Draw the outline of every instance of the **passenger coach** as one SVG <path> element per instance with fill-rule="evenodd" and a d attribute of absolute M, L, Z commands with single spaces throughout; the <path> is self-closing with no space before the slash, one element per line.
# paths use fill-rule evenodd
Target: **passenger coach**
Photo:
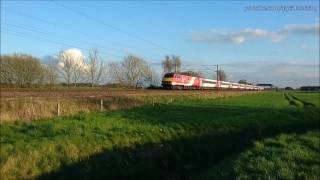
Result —
<path fill-rule="evenodd" d="M 200 77 L 191 76 L 174 73 L 168 73 L 166 74 L 165 74 L 162 80 L 162 87 L 166 89 L 214 89 L 219 88 L 224 89 L 245 90 L 263 90 L 263 88 L 258 86 L 245 84 L 233 83 L 225 81 L 219 81 L 211 79 L 208 79 Z"/>

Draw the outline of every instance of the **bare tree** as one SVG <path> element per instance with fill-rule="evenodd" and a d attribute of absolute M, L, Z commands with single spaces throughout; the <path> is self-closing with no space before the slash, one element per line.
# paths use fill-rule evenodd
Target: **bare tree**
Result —
<path fill-rule="evenodd" d="M 58 59 L 55 58 L 55 57 L 48 55 L 49 56 L 45 56 L 42 60 L 43 63 L 44 61 L 45 75 L 45 83 L 47 83 L 51 89 L 58 81 L 58 71 L 57 67 Z"/>
<path fill-rule="evenodd" d="M 56 66 L 52 65 L 47 65 L 45 68 L 45 78 L 46 84 L 47 82 L 51 89 L 57 82 L 58 80 L 58 75 Z"/>
<path fill-rule="evenodd" d="M 172 55 L 172 62 L 174 69 L 174 71 L 175 73 L 180 72 L 181 64 L 181 60 L 179 56 Z"/>
<path fill-rule="evenodd" d="M 108 72 L 109 72 L 112 79 L 115 83 L 122 85 L 126 84 L 125 83 L 123 76 L 123 72 L 122 69 L 121 64 L 116 62 L 111 62 L 113 63 L 109 63 L 108 68 L 109 68 Z"/>
<path fill-rule="evenodd" d="M 218 72 L 218 76 L 220 81 L 226 81 L 227 80 L 227 76 L 225 72 L 223 70 L 219 70 Z"/>
<path fill-rule="evenodd" d="M 15 83 L 14 72 L 14 65 L 15 61 L 13 57 L 6 55 L 2 55 L 0 61 L 0 76 L 1 84 L 4 83 L 11 84 Z"/>
<path fill-rule="evenodd" d="M 71 82 L 72 70 L 73 63 L 72 62 L 72 57 L 71 57 L 67 55 L 62 52 L 60 52 L 58 56 L 59 60 L 63 62 L 60 62 L 59 65 L 60 69 L 59 67 L 60 72 L 65 80 L 67 85 L 69 86 Z"/>
<path fill-rule="evenodd" d="M 165 56 L 165 58 L 162 62 L 162 66 L 163 66 L 164 73 L 168 73 L 172 72 L 173 66 L 173 64 L 169 56 Z"/>
<path fill-rule="evenodd" d="M 72 81 L 75 87 L 77 85 L 83 76 L 84 72 L 83 66 L 79 64 L 74 64 L 71 69 L 72 69 L 72 74 L 73 72 L 72 80 L 74 81 Z"/>
<path fill-rule="evenodd" d="M 1 56 L 0 63 L 1 68 L 0 69 L 1 79 L 1 83 L 14 84 L 16 84 L 22 86 L 28 86 L 32 84 L 39 84 L 43 83 L 44 77 L 44 66 L 40 63 L 39 59 L 29 55 L 21 54 L 14 54 L 12 55 L 7 55 Z"/>
<path fill-rule="evenodd" d="M 142 84 L 148 79 L 150 79 L 151 70 L 147 62 L 140 58 L 132 55 L 128 55 L 130 56 L 125 57 L 123 61 L 120 63 L 113 63 L 109 64 L 109 71 L 113 80 L 117 83 L 123 85 L 134 87 L 137 87 Z"/>
<path fill-rule="evenodd" d="M 181 64 L 181 60 L 179 56 L 172 55 L 171 57 L 167 55 L 163 61 L 162 60 L 162 65 L 165 73 L 176 72 L 174 73 L 180 72 Z"/>
<path fill-rule="evenodd" d="M 158 86 L 160 84 L 160 80 L 161 80 L 159 75 L 151 68 L 148 68 L 148 72 L 147 70 L 145 77 L 145 81 L 144 83 L 150 86 Z"/>
<path fill-rule="evenodd" d="M 84 73 L 84 70 L 86 67 L 84 63 L 84 58 L 80 50 L 76 49 L 69 49 L 67 50 L 61 51 L 58 55 L 59 62 L 60 72 L 65 80 L 68 86 L 69 86 L 72 81 L 76 87 L 76 83 L 77 84 Z"/>
<path fill-rule="evenodd" d="M 105 68 L 107 67 L 104 63 L 101 58 L 99 58 L 98 54 L 98 50 L 96 49 L 94 49 L 89 51 L 89 55 L 88 62 L 86 70 L 89 78 L 90 83 L 92 87 L 100 83 L 103 75 L 105 74 L 107 69 Z"/>

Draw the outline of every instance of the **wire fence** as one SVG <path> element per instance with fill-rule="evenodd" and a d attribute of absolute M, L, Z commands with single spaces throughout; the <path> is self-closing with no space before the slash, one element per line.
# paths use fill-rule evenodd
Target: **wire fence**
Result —
<path fill-rule="evenodd" d="M 136 95 L 108 96 L 68 97 L 29 97 L 7 98 L 1 98 L 0 105 L 1 114 L 0 115 L 1 122 L 8 121 L 15 121 L 19 120 L 24 121 L 29 121 L 43 119 L 47 118 L 73 115 L 80 112 L 101 111 L 99 112 L 123 109 L 130 109 L 144 106 L 157 107 L 164 105 L 178 104 L 188 100 L 197 100 L 221 98 L 232 96 L 236 96 L 254 93 L 256 92 L 246 92 L 208 92 L 204 93 L 174 94 L 147 95 L 136 94 Z"/>

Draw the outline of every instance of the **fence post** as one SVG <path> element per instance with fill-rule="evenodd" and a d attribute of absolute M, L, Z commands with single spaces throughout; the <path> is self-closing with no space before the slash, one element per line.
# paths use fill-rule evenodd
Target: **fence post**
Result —
<path fill-rule="evenodd" d="M 59 118 L 60 114 L 60 103 L 58 98 L 57 100 L 57 115 Z"/>
<path fill-rule="evenodd" d="M 103 99 L 101 99 L 100 102 L 100 112 L 104 111 L 103 110 Z"/>
<path fill-rule="evenodd" d="M 29 107 L 31 108 L 30 112 L 31 110 L 33 117 L 35 114 L 34 106 L 33 102 L 34 104 L 33 100 L 34 101 L 32 97 L 30 97 L 30 101 L 29 99 L 30 103 Z"/>

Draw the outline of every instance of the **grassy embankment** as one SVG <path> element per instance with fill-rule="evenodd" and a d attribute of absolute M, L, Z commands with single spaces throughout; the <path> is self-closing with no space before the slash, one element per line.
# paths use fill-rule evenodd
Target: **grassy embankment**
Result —
<path fill-rule="evenodd" d="M 186 99 L 178 98 L 173 103 L 165 104 L 157 104 L 157 109 L 150 105 L 134 109 L 108 112 L 101 112 L 81 113 L 72 117 L 63 117 L 29 123 L 18 122 L 14 123 L 2 123 L 1 128 L 1 147 L 0 172 L 3 179 L 36 177 L 42 179 L 94 179 L 108 178 L 113 179 L 183 179 L 189 177 L 200 177 L 204 178 L 217 175 L 221 177 L 286 177 L 286 168 L 294 171 L 294 177 L 299 177 L 311 179 L 320 175 L 314 169 L 318 167 L 312 162 L 319 162 L 318 149 L 312 147 L 318 147 L 319 103 L 315 101 L 310 102 L 302 98 L 306 95 L 274 93 L 263 93 L 244 96 L 215 99 L 201 99 L 194 97 Z M 270 142 L 274 143 L 275 148 L 282 148 L 286 152 L 301 146 L 291 155 L 287 153 L 281 153 L 279 158 L 288 159 L 288 163 L 273 160 L 279 156 L 271 154 L 278 149 L 272 149 L 268 155 Z M 233 168 L 232 164 L 224 169 L 218 164 L 230 162 L 230 157 L 240 157 L 232 162 L 242 162 Z M 291 168 L 298 153 L 305 155 L 298 156 L 301 160 L 297 166 L 302 168 Z M 280 175 L 275 172 L 278 165 L 285 170 Z M 253 161 L 247 161 L 255 169 L 249 169 L 244 163 L 249 159 Z M 305 141 L 295 140 L 295 136 Z M 269 163 L 277 163 L 269 168 Z M 278 135 L 277 139 L 264 139 L 271 138 Z M 319 94 L 311 95 L 316 98 Z"/>
<path fill-rule="evenodd" d="M 59 96 L 63 95 L 65 97 L 34 97 L 14 98 L 10 99 L 4 98 L 0 100 L 0 118 L 1 122 L 16 121 L 32 121 L 47 118 L 55 117 L 58 115 L 58 111 L 57 107 L 59 102 L 59 116 L 68 116 L 76 114 L 80 112 L 101 111 L 99 110 L 105 111 L 121 109 L 128 109 L 141 106 L 155 104 L 167 104 L 177 100 L 178 99 L 185 99 L 189 97 L 202 99 L 243 95 L 257 92 L 227 92 L 227 91 L 216 93 L 216 92 L 204 94 L 199 94 L 195 91 L 185 91 L 182 95 L 174 94 L 165 95 L 157 94 L 152 94 L 152 91 L 145 92 L 148 94 L 141 94 L 128 96 L 124 93 L 117 95 L 111 95 L 107 97 L 99 97 L 99 93 L 93 94 L 93 97 L 68 97 L 68 91 L 67 90 L 65 95 L 64 92 L 54 92 Z M 73 89 L 81 96 L 82 89 Z M 103 101 L 101 108 L 101 100 Z"/>

